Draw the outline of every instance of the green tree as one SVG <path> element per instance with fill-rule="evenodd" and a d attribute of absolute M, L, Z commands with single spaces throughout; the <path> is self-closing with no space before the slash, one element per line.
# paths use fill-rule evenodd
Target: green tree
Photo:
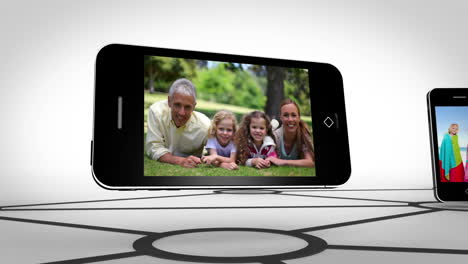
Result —
<path fill-rule="evenodd" d="M 195 79 L 197 72 L 197 62 L 196 60 L 165 57 L 153 56 L 144 56 L 144 73 L 145 89 L 149 90 L 151 94 L 157 91 L 164 92 L 168 92 L 170 85 L 176 80 L 180 78 L 186 78 L 190 80 Z"/>
<path fill-rule="evenodd" d="M 235 74 L 229 71 L 226 71 L 224 64 L 220 64 L 215 67 L 203 69 L 199 71 L 197 77 L 194 81 L 194 83 L 197 88 L 197 92 L 199 97 L 205 100 L 226 103 L 226 101 L 231 101 L 233 96 L 232 93 L 234 90 L 233 82 L 235 77 Z"/>
<path fill-rule="evenodd" d="M 305 115 L 310 116 L 311 114 L 310 105 L 310 101 L 309 78 L 308 71 L 304 69 L 292 68 L 286 69 L 285 88 L 285 97 L 292 99 L 300 106 L 301 115 Z"/>
<path fill-rule="evenodd" d="M 198 72 L 198 76 L 194 81 L 200 98 L 211 101 L 260 109 L 263 109 L 265 102 L 265 97 L 255 77 L 249 72 L 244 70 L 241 66 L 229 63 L 220 63 L 217 65 L 209 69 L 203 69 Z"/>
<path fill-rule="evenodd" d="M 235 95 L 233 99 L 234 104 L 251 108 L 259 109 L 263 109 L 266 102 L 266 98 L 264 94 L 263 90 L 259 84 L 260 80 L 248 72 L 244 70 L 237 72 L 236 76 L 234 80 L 235 91 Z"/>

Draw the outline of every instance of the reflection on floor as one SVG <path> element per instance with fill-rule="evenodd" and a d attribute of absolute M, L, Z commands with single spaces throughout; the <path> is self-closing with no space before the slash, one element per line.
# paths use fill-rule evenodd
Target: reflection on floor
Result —
<path fill-rule="evenodd" d="M 45 204 L 3 206 L 0 210 L 1 253 L 0 262 L 5 263 L 215 263 L 336 263 L 341 260 L 350 263 L 390 263 L 416 261 L 431 263 L 449 262 L 456 263 L 466 262 L 468 258 L 468 238 L 467 234 L 468 206 L 442 206 L 434 201 L 432 190 L 415 189 L 411 190 L 290 190 L 268 194 L 227 194 L 208 191 L 180 191 L 174 195 L 124 199 L 70 202 Z"/>

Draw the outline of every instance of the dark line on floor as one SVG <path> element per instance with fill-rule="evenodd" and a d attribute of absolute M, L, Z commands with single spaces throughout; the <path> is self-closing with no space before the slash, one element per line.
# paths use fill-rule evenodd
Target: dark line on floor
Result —
<path fill-rule="evenodd" d="M 162 196 L 144 197 L 126 198 L 112 199 L 96 200 L 80 201 L 66 202 L 48 203 L 34 204 L 18 205 L 14 205 L 4 206 L 0 207 L 0 210 L 7 208 L 23 207 L 30 206 L 41 206 L 52 205 L 73 204 L 87 203 L 102 202 L 110 202 L 117 201 L 136 200 L 151 199 L 166 198 L 172 198 L 183 197 L 196 196 L 211 195 L 215 195 L 215 193 L 203 193 L 199 194 L 192 194 L 178 195 Z"/>
<path fill-rule="evenodd" d="M 419 215 L 431 213 L 436 212 L 442 211 L 444 210 L 434 209 L 429 209 L 431 210 L 426 210 L 422 211 L 407 213 L 394 215 L 379 217 L 353 221 L 346 222 L 327 225 L 319 226 L 315 227 L 292 230 L 290 231 L 301 232 L 308 232 L 328 229 L 341 227 L 361 224 L 374 222 L 387 220 L 399 218 Z"/>
<path fill-rule="evenodd" d="M 42 263 L 45 264 L 75 264 L 90 263 L 103 261 L 119 259 L 133 257 L 141 256 L 145 254 L 142 253 L 134 251 L 130 252 L 120 253 L 106 255 L 90 257 L 76 259 L 66 260 L 60 261 L 48 262 Z"/>
<path fill-rule="evenodd" d="M 302 190 L 291 190 L 279 189 L 277 190 L 281 190 L 284 192 L 326 192 L 330 191 L 337 192 L 348 192 L 371 191 L 414 191 L 433 190 L 433 188 L 418 188 L 414 189 L 322 189 Z"/>
<path fill-rule="evenodd" d="M 408 205 L 337 205 L 335 206 L 332 205 L 328 206 L 251 206 L 217 207 L 133 207 L 129 208 L 125 207 L 105 208 L 46 208 L 20 209 L 6 209 L 2 210 L 3 212 L 26 211 L 94 211 L 131 210 L 203 210 L 207 210 L 241 209 L 301 209 L 324 208 L 371 208 L 400 207 L 408 207 Z"/>
<path fill-rule="evenodd" d="M 103 231 L 123 233 L 132 234 L 144 235 L 157 234 L 154 232 L 150 232 L 135 230 L 124 229 L 105 227 L 76 224 L 48 221 L 38 220 L 18 218 L 0 216 L 0 220 L 20 222 L 38 224 L 49 225 L 65 227 L 85 229 Z"/>
<path fill-rule="evenodd" d="M 286 263 L 280 260 L 279 260 L 270 259 L 265 261 L 259 262 L 262 264 L 286 264 Z"/>
<path fill-rule="evenodd" d="M 324 198 L 335 199 L 354 200 L 363 201 L 382 202 L 402 203 L 408 204 L 411 202 L 407 201 L 403 201 L 385 200 L 374 199 L 360 198 L 356 198 L 340 197 L 330 196 L 312 195 L 293 194 L 291 194 L 281 193 L 277 195 L 281 195 L 292 196 L 307 197 Z"/>
<path fill-rule="evenodd" d="M 32 204 L 16 205 L 0 206 L 0 210 L 4 208 L 8 208 L 30 206 L 52 205 L 67 204 L 82 203 L 103 202 L 116 201 L 135 200 L 148 199 L 167 198 L 171 198 L 191 196 L 212 195 L 217 193 L 211 193 L 177 195 L 146 197 L 124 198 L 114 199 L 94 200 L 82 201 L 62 202 L 50 203 Z M 343 190 L 337 189 L 314 189 L 306 190 L 284 189 L 276 189 L 280 190 L 284 193 L 285 192 L 327 192 L 331 191 L 336 192 L 348 192 L 371 191 L 415 191 L 430 190 L 434 189 L 347 189 Z"/>
<path fill-rule="evenodd" d="M 364 246 L 359 246 L 337 245 L 328 245 L 327 249 L 350 250 L 376 251 L 399 252 L 399 253 L 403 252 L 416 253 L 423 253 L 446 254 L 468 254 L 468 250 L 445 249 L 429 248 L 414 248 L 392 247 L 386 247 Z"/>

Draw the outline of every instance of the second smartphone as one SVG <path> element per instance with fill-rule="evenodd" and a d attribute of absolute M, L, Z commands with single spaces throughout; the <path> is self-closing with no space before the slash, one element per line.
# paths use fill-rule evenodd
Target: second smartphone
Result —
<path fill-rule="evenodd" d="M 437 88 L 430 91 L 427 95 L 428 110 L 430 131 L 434 188 L 436 199 L 442 202 L 461 201 L 468 201 L 468 99 L 468 88 Z"/>

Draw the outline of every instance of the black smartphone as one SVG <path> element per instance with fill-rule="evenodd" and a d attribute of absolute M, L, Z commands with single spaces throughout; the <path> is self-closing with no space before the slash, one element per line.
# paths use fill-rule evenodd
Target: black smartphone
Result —
<path fill-rule="evenodd" d="M 108 189 L 127 190 L 131 189 L 264 188 L 301 188 L 335 186 L 341 185 L 349 179 L 351 170 L 342 76 L 336 67 L 322 63 L 171 49 L 112 44 L 101 49 L 96 58 L 93 138 L 91 144 L 91 162 L 93 178 L 101 186 Z"/>
<path fill-rule="evenodd" d="M 468 88 L 437 88 L 430 91 L 427 95 L 428 111 L 430 131 L 430 137 L 432 157 L 434 192 L 436 199 L 442 202 L 457 201 L 468 201 L 468 154 L 467 150 L 468 146 Z"/>

